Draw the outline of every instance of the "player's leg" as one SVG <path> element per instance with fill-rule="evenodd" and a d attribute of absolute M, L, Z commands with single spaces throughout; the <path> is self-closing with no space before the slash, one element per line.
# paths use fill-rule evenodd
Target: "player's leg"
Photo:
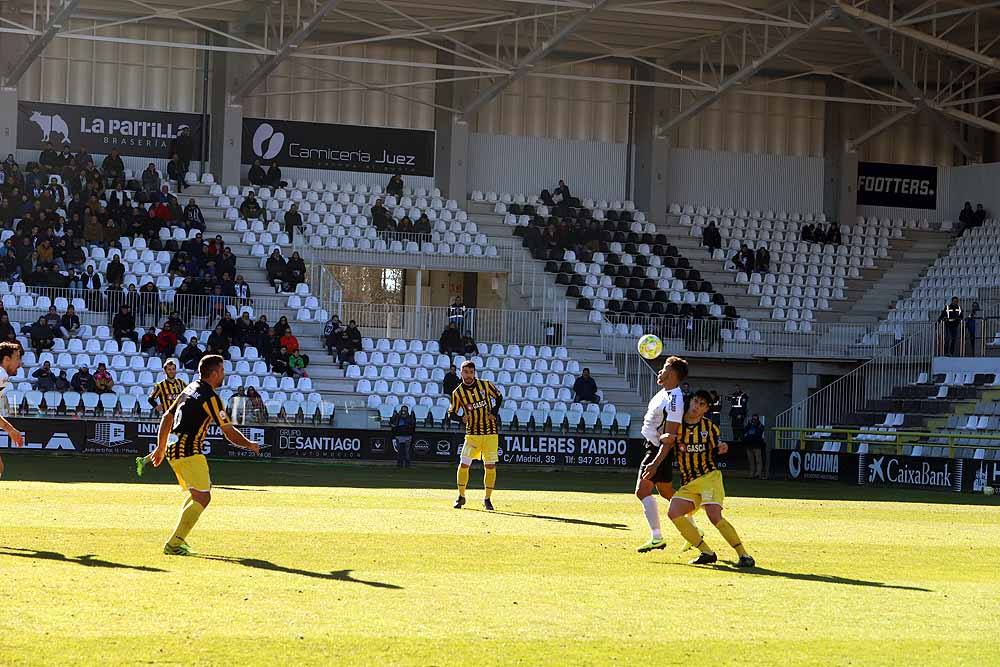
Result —
<path fill-rule="evenodd" d="M 637 552 L 642 553 L 665 548 L 666 544 L 662 536 L 659 512 L 656 497 L 652 494 L 655 487 L 653 480 L 647 480 L 642 477 L 646 464 L 655 458 L 655 452 L 647 449 L 647 454 L 639 468 L 635 490 L 635 494 L 642 505 L 645 518 L 650 529 L 651 539 L 637 548 Z"/>
<path fill-rule="evenodd" d="M 749 556 L 736 529 L 722 516 L 725 494 L 721 472 L 716 470 L 703 477 L 704 487 L 702 491 L 703 497 L 703 506 L 709 519 L 723 537 L 737 553 L 739 557 L 738 567 L 751 567 L 755 565 L 753 558 Z"/>
<path fill-rule="evenodd" d="M 164 547 L 164 553 L 170 555 L 190 555 L 190 550 L 186 542 L 186 538 L 211 500 L 211 483 L 207 461 L 203 455 L 169 461 L 180 483 L 190 494 L 185 500 L 174 532 Z"/>
<path fill-rule="evenodd" d="M 760 446 L 755 446 L 750 450 L 754 463 L 752 469 L 756 474 L 751 473 L 751 476 L 756 478 L 763 479 L 764 475 L 763 464 L 763 459 L 762 455 L 763 451 Z"/>
<path fill-rule="evenodd" d="M 458 498 L 454 505 L 454 509 L 460 509 L 466 502 L 465 495 L 469 480 L 472 461 L 476 458 L 480 458 L 481 454 L 471 437 L 467 435 L 461 452 L 459 465 L 457 471 Z"/>
<path fill-rule="evenodd" d="M 484 436 L 484 441 L 482 445 L 482 458 L 484 465 L 484 508 L 490 511 L 494 510 L 491 499 L 492 493 L 495 487 L 497 474 L 497 465 L 499 457 L 498 436 Z"/>
<path fill-rule="evenodd" d="M 671 480 L 670 482 L 657 482 L 655 486 L 660 496 L 669 501 L 674 497 L 675 491 Z M 684 519 L 691 524 L 701 537 L 704 537 L 704 531 L 700 529 L 694 519 L 694 511 L 684 516 Z M 694 544 L 689 541 L 685 541 L 685 543 L 681 550 L 682 553 L 694 548 Z"/>
<path fill-rule="evenodd" d="M 709 564 L 716 561 L 716 555 L 695 526 L 690 522 L 686 520 L 687 516 L 696 510 L 700 502 L 700 496 L 685 486 L 672 498 L 668 512 L 668 517 L 686 541 L 690 543 L 702 553 L 692 564 Z"/>

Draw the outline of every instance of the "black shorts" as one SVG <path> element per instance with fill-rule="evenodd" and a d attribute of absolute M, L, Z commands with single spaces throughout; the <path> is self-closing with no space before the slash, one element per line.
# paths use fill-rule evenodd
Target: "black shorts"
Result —
<path fill-rule="evenodd" d="M 673 483 L 673 466 L 675 454 L 672 448 L 661 462 L 652 480 L 653 484 Z M 640 466 L 639 475 L 641 475 L 646 466 L 654 461 L 658 453 L 658 448 L 655 448 L 647 446 L 645 454 Z"/>

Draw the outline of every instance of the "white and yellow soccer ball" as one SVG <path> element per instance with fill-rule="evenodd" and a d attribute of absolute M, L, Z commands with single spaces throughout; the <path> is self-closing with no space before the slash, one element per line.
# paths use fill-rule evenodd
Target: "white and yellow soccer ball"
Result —
<path fill-rule="evenodd" d="M 661 340 L 658 336 L 651 334 L 645 334 L 639 339 L 637 344 L 638 352 L 643 358 L 650 360 L 656 359 L 662 354 L 663 348 L 663 344 Z"/>

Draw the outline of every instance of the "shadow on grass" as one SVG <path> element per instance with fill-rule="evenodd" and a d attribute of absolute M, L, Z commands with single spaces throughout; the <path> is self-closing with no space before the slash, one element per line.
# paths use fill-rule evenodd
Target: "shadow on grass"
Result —
<path fill-rule="evenodd" d="M 511 511 L 506 511 L 496 510 L 490 511 L 483 509 L 465 507 L 465 510 L 497 515 L 538 519 L 563 523 L 573 525 L 578 525 L 605 528 L 612 530 L 628 530 L 628 525 L 619 523 L 610 523 L 593 521 L 575 518 L 545 515 Z"/>
<path fill-rule="evenodd" d="M 356 578 L 351 575 L 352 570 L 341 570 L 328 572 L 318 572 L 282 566 L 266 560 L 253 558 L 240 558 L 220 555 L 202 554 L 193 554 L 190 557 L 236 564 L 256 569 L 295 575 L 318 579 L 356 583 L 376 588 L 402 590 L 401 586 L 384 582 L 364 580 Z"/>
<path fill-rule="evenodd" d="M 167 571 L 162 569 L 148 566 L 136 566 L 104 560 L 96 557 L 93 553 L 74 557 L 70 557 L 58 552 L 5 546 L 0 546 L 0 556 L 7 556 L 32 559 L 57 561 L 76 564 L 88 567 L 114 569 L 123 569 L 143 572 L 162 573 Z"/>
<path fill-rule="evenodd" d="M 829 575 L 786 572 L 759 567 L 749 568 L 738 568 L 731 564 L 720 563 L 715 565 L 699 566 L 705 568 L 742 575 L 754 576 L 775 577 L 798 581 L 804 581 L 829 584 L 880 588 L 890 590 L 899 590 L 919 592 L 935 592 L 930 589 L 919 587 L 887 584 L 882 582 Z M 685 567 L 679 563 L 664 563 L 664 565 Z"/>

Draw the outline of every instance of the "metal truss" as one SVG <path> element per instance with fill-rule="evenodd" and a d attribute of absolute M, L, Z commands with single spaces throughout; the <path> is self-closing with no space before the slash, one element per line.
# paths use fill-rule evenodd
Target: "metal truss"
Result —
<path fill-rule="evenodd" d="M 738 0 L 479 0 L 448 0 L 439 6 L 434 0 L 273 0 L 261 6 L 254 0 L 216 0 L 192 7 L 186 0 L 67 0 L 61 8 L 34 0 L 8 0 L 6 13 L 0 14 L 0 32 L 30 36 L 28 50 L 14 61 L 4 82 L 12 86 L 52 38 L 179 48 L 258 56 L 260 65 L 236 86 L 232 97 L 287 94 L 258 91 L 259 85 L 283 61 L 292 61 L 330 82 L 295 95 L 358 90 L 377 91 L 464 115 L 474 114 L 521 77 L 676 90 L 682 110 L 667 123 L 672 127 L 692 117 L 725 94 L 784 98 L 881 107 L 888 117 L 854 140 L 858 145 L 914 113 L 991 131 L 1000 130 L 995 118 L 1000 100 L 1000 1 L 946 0 L 782 0 L 752 7 Z M 404 95 L 401 90 L 461 81 L 483 83 L 463 110 Z M 393 82 L 393 76 L 378 82 L 347 74 L 341 62 L 435 71 L 427 80 Z M 193 28 L 214 39 L 163 40 L 127 38 L 114 28 L 136 24 Z M 809 94 L 788 90 L 783 82 L 800 78 L 831 79 L 844 83 L 839 94 Z M 641 65 L 628 71 L 654 72 L 655 76 L 596 76 L 575 66 L 606 62 Z M 425 50 L 413 58 L 371 53 L 367 47 L 407 46 Z M 90 22 L 86 27 L 68 27 L 69 16 Z M 849 21 L 831 21 L 834 13 Z"/>

